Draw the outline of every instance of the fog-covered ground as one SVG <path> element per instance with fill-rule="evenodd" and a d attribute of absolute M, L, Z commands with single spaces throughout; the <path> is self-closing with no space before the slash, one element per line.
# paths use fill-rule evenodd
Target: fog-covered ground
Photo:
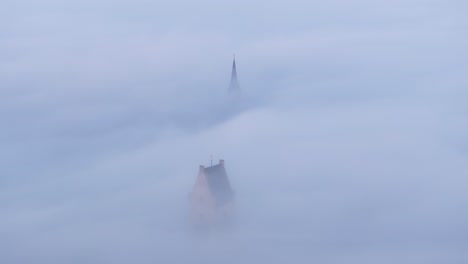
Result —
<path fill-rule="evenodd" d="M 468 103 L 468 22 L 466 1 L 369 1 L 233 1 L 117 1 L 5 1 L 0 12 L 0 264 L 33 263 L 407 263 L 468 263 Z M 237 199 L 237 228 L 230 232 L 195 237 L 187 226 L 187 196 L 197 175 L 199 164 L 209 165 L 211 156 L 224 159 Z M 236 55 L 243 100 L 241 109 L 226 99 L 233 51 Z"/>

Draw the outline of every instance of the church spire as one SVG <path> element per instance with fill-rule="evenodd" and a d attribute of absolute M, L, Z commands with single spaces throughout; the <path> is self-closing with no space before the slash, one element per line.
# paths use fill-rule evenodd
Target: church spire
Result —
<path fill-rule="evenodd" d="M 234 54 L 232 67 L 231 80 L 229 90 L 230 93 L 236 93 L 240 92 L 240 90 L 237 78 L 237 74 L 236 65 L 235 56 Z"/>

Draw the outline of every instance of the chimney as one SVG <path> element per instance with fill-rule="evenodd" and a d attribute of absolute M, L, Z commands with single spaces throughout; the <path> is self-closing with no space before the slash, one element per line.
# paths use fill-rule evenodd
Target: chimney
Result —
<path fill-rule="evenodd" d="M 220 159 L 219 162 L 220 165 L 224 167 L 224 160 L 222 159 Z"/>
<path fill-rule="evenodd" d="M 203 172 L 205 167 L 202 165 L 200 165 L 199 168 L 199 172 Z"/>

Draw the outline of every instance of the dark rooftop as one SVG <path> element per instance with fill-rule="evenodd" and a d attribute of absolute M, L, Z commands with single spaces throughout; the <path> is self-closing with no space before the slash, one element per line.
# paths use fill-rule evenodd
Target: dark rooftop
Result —
<path fill-rule="evenodd" d="M 227 173 L 224 167 L 224 162 L 221 160 L 219 164 L 210 167 L 204 168 L 204 172 L 211 192 L 214 195 L 217 205 L 221 205 L 226 203 L 230 201 L 233 197 L 233 192 L 230 185 Z"/>

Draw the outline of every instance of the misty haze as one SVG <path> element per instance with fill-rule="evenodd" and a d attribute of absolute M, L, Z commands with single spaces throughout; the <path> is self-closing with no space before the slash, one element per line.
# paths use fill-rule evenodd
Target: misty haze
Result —
<path fill-rule="evenodd" d="M 105 0 L 59 1 L 5 0 L 0 9 L 0 264 L 186 263 L 191 264 L 232 263 L 339 263 L 468 264 L 468 2 L 459 0 L 329 1 L 189 1 Z"/>

